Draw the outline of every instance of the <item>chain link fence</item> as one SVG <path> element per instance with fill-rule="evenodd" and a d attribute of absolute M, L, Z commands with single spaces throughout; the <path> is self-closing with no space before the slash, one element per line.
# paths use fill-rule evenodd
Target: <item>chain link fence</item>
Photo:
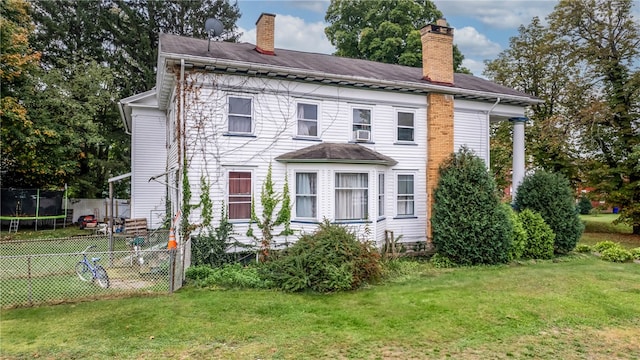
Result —
<path fill-rule="evenodd" d="M 0 307 L 20 306 L 92 298 L 99 298 L 132 293 L 166 293 L 175 291 L 182 286 L 184 263 L 183 258 L 185 246 L 171 251 L 166 248 L 168 236 L 168 231 L 159 231 L 144 237 L 114 237 L 112 241 L 106 235 L 99 235 L 40 240 L 0 242 Z"/>

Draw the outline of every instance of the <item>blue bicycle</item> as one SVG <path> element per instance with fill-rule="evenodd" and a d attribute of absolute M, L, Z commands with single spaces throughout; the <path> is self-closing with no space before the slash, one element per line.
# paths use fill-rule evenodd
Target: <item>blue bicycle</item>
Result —
<path fill-rule="evenodd" d="M 75 268 L 76 272 L 78 276 L 81 280 L 86 282 L 91 281 L 96 281 L 99 286 L 103 288 L 108 288 L 110 283 L 106 270 L 102 266 L 96 263 L 101 259 L 98 257 L 92 257 L 90 262 L 88 259 L 86 253 L 89 249 L 96 248 L 96 245 L 90 245 L 82 252 L 83 258 L 80 262 L 78 262 Z"/>

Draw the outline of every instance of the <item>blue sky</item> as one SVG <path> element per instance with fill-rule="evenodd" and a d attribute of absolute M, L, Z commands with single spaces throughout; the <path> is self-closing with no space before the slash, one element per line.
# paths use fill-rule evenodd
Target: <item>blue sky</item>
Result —
<path fill-rule="evenodd" d="M 529 24 L 534 15 L 544 19 L 553 9 L 557 1 L 553 0 L 495 0 L 491 1 L 475 0 L 434 0 L 436 5 L 443 13 L 450 25 L 455 28 L 454 41 L 466 57 L 464 65 L 476 75 L 481 76 L 484 67 L 483 60 L 494 59 L 500 52 L 508 47 L 510 37 L 517 35 L 519 26 Z M 242 14 L 237 26 L 243 34 L 241 41 L 255 43 L 255 23 L 261 13 L 265 12 L 276 14 L 276 33 L 275 44 L 276 48 L 323 53 L 331 53 L 335 50 L 324 34 L 325 23 L 324 18 L 330 0 L 237 0 Z"/>

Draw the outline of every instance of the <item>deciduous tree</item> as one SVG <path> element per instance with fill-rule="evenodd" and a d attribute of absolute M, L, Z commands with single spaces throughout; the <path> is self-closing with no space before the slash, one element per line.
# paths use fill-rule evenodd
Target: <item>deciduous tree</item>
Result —
<path fill-rule="evenodd" d="M 325 30 L 327 37 L 337 50 L 335 54 L 341 56 L 416 67 L 422 66 L 422 49 L 420 29 L 429 23 L 433 23 L 443 15 L 431 0 L 332 0 L 327 10 L 325 20 L 330 24 Z M 462 66 L 463 56 L 456 46 L 453 48 L 455 72 L 470 72 Z"/>

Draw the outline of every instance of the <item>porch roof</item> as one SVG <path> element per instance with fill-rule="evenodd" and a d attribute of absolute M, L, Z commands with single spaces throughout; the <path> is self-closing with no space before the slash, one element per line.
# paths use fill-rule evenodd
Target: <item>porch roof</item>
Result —
<path fill-rule="evenodd" d="M 358 144 L 350 143 L 322 143 L 301 149 L 283 154 L 275 158 L 276 161 L 288 163 L 339 163 L 362 164 L 372 164 L 390 166 L 396 165 L 397 161 L 392 158 Z"/>

